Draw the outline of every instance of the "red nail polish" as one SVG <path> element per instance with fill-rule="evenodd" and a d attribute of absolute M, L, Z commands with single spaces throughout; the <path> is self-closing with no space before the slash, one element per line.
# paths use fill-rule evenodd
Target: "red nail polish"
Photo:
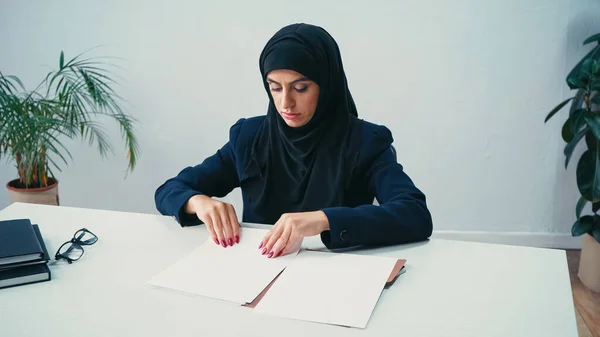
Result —
<path fill-rule="evenodd" d="M 261 242 L 258 248 L 259 248 L 259 249 L 263 247 L 263 243 Z"/>
<path fill-rule="evenodd" d="M 270 259 L 273 255 L 273 251 L 271 251 L 268 256 Z"/>
<path fill-rule="evenodd" d="M 228 240 L 230 246 L 233 246 L 233 240 L 234 239 L 230 238 Z"/>
<path fill-rule="evenodd" d="M 217 238 L 214 239 L 214 240 L 217 245 L 219 245 L 219 242 Z"/>
<path fill-rule="evenodd" d="M 267 250 L 266 249 L 265 247 L 262 252 L 262 255 L 265 255 Z"/>
<path fill-rule="evenodd" d="M 236 235 L 236 243 L 239 243 L 239 236 Z"/>
<path fill-rule="evenodd" d="M 221 243 L 223 247 L 226 247 L 227 245 L 224 239 L 223 241 L 222 239 Z"/>

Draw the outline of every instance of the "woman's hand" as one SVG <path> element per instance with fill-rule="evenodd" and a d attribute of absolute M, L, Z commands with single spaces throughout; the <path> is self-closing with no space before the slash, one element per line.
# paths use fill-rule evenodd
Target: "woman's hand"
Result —
<path fill-rule="evenodd" d="M 313 212 L 291 213 L 283 214 L 263 239 L 259 247 L 262 251 L 262 255 L 267 255 L 269 258 L 287 254 L 297 249 L 303 238 L 305 237 L 317 235 L 329 228 L 329 222 L 324 212 L 320 211 Z"/>
<path fill-rule="evenodd" d="M 195 195 L 189 199 L 186 205 L 186 212 L 191 214 L 195 213 L 200 220 L 204 222 L 213 240 L 224 247 L 231 246 L 235 243 L 239 243 L 239 238 L 240 227 L 234 207 L 230 204 L 216 200 L 204 195 Z"/>

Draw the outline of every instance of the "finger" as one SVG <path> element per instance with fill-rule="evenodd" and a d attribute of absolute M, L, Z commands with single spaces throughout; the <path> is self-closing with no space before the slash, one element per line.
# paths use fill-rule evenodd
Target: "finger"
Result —
<path fill-rule="evenodd" d="M 227 208 L 225 204 L 223 202 L 219 208 L 219 215 L 221 220 L 223 233 L 225 238 L 226 246 L 233 246 L 233 234 L 231 226 Z"/>
<path fill-rule="evenodd" d="M 303 236 L 299 235 L 293 233 L 288 241 L 288 243 L 283 251 L 280 255 L 285 255 L 290 254 L 290 253 L 299 251 L 301 247 L 303 240 Z"/>
<path fill-rule="evenodd" d="M 287 245 L 289 241 L 291 234 L 292 231 L 289 226 L 285 226 L 283 231 L 280 237 L 279 238 L 275 243 L 268 256 L 269 258 L 273 257 L 277 257 L 283 250 Z"/>
<path fill-rule="evenodd" d="M 233 234 L 233 236 L 235 243 L 239 243 L 240 237 L 240 225 L 238 221 L 237 215 L 233 206 L 229 204 L 229 212 L 228 212 L 230 219 L 230 223 L 232 228 Z"/>
<path fill-rule="evenodd" d="M 281 222 L 275 227 L 272 234 L 267 242 L 265 246 L 266 252 L 264 253 L 269 254 L 272 250 L 274 245 L 281 236 L 286 226 L 286 222 Z"/>
<path fill-rule="evenodd" d="M 215 242 L 218 246 L 220 244 L 216 234 L 213 227 L 212 222 L 212 220 L 208 215 L 206 221 L 204 221 L 206 227 L 208 231 L 210 236 Z"/>
<path fill-rule="evenodd" d="M 223 226 L 219 214 L 215 211 L 212 212 L 211 217 L 213 220 L 213 228 L 221 245 L 221 246 L 226 247 L 226 243 L 224 234 L 223 230 Z"/>
<path fill-rule="evenodd" d="M 276 223 L 269 231 L 265 236 L 261 242 L 259 249 L 262 249 L 261 255 L 265 255 L 269 253 L 269 250 L 267 246 L 268 243 L 275 234 L 275 232 L 279 227 L 278 223 Z"/>
<path fill-rule="evenodd" d="M 273 229 L 272 227 L 263 238 L 261 241 L 259 246 L 258 249 L 262 249 L 266 250 L 265 245 L 268 241 L 272 233 Z M 264 255 L 264 252 L 263 253 Z"/>
<path fill-rule="evenodd" d="M 290 250 L 291 251 L 290 247 L 293 246 L 295 241 L 297 241 L 298 234 L 297 236 L 293 230 L 288 239 L 285 247 L 276 255 L 273 256 L 276 257 L 277 257 L 289 254 Z"/>
<path fill-rule="evenodd" d="M 281 221 L 281 218 L 279 221 L 275 223 L 263 238 L 258 248 L 261 249 L 263 249 L 263 253 L 261 254 L 265 254 L 266 252 L 266 245 L 267 243 L 270 239 L 274 232 L 278 227 Z"/>

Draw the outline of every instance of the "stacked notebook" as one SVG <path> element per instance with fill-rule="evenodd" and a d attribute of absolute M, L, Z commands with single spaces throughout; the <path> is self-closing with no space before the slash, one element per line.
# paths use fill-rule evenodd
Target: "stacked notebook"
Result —
<path fill-rule="evenodd" d="M 271 259 L 261 254 L 258 246 L 264 236 L 268 231 L 264 229 L 241 228 L 241 243 L 225 248 L 217 245 L 210 239 L 153 277 L 148 283 L 152 286 L 239 304 L 259 314 L 278 316 L 291 319 L 360 328 L 365 328 L 383 291 L 388 288 L 404 270 L 406 260 L 391 257 L 335 253 L 302 249 L 290 254 Z"/>
<path fill-rule="evenodd" d="M 0 221 L 0 289 L 22 285 L 47 281 L 51 280 L 51 274 L 47 264 L 50 259 L 41 233 L 37 224 L 32 224 L 29 219 L 14 219 L 8 220 Z"/>

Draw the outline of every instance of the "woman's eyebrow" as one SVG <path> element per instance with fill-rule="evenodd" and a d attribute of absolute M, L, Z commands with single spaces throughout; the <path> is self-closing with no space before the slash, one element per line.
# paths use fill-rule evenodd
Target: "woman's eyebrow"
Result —
<path fill-rule="evenodd" d="M 310 80 L 306 77 L 302 77 L 300 78 L 295 80 L 291 82 L 293 84 L 299 82 L 305 81 L 309 81 Z"/>
<path fill-rule="evenodd" d="M 305 77 L 301 77 L 289 83 L 292 84 L 299 82 L 305 81 L 309 81 L 309 78 Z M 267 82 L 272 83 L 279 85 L 282 85 L 276 81 L 272 79 L 267 77 Z"/>

